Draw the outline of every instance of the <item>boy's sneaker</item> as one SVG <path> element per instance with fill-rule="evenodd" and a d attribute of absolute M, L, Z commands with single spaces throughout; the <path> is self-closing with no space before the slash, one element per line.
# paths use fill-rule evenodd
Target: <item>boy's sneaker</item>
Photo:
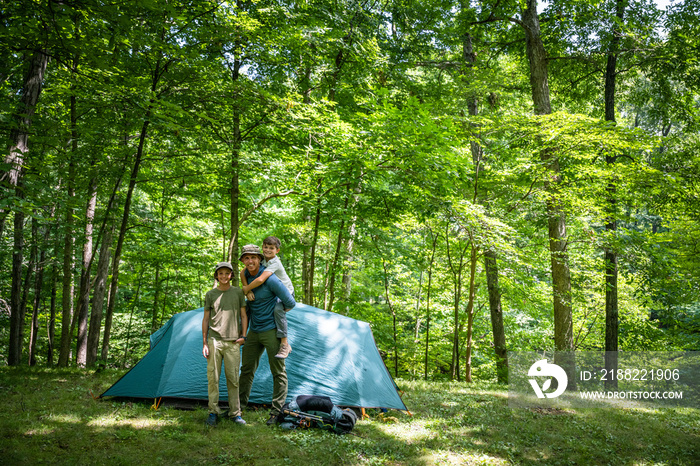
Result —
<path fill-rule="evenodd" d="M 234 416 L 236 417 L 231 418 L 235 424 L 241 425 L 245 425 L 246 423 L 246 421 L 241 418 L 243 417 L 239 416 Z"/>
<path fill-rule="evenodd" d="M 282 344 L 279 349 L 278 353 L 275 356 L 276 358 L 283 359 L 287 358 L 290 353 L 291 353 L 292 349 L 290 345 L 288 344 Z"/>
<path fill-rule="evenodd" d="M 206 425 L 214 427 L 217 423 L 217 414 L 215 413 L 210 413 L 206 421 Z"/>

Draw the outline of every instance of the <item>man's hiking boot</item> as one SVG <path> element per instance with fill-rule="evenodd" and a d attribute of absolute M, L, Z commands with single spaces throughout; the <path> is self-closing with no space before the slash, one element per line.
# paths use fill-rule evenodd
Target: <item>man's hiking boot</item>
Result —
<path fill-rule="evenodd" d="M 275 356 L 276 358 L 283 359 L 287 358 L 290 353 L 291 353 L 292 349 L 290 345 L 288 344 L 282 344 L 279 349 L 278 353 Z"/>
<path fill-rule="evenodd" d="M 246 425 L 246 421 L 241 418 L 243 417 L 239 416 L 236 416 L 231 418 L 234 423 L 238 425 Z"/>
<path fill-rule="evenodd" d="M 214 413 L 210 413 L 206 421 L 206 423 L 207 425 L 212 427 L 216 425 L 217 423 L 217 414 Z"/>
<path fill-rule="evenodd" d="M 271 414 L 269 418 L 265 424 L 269 426 L 274 425 L 277 423 L 277 414 Z"/>

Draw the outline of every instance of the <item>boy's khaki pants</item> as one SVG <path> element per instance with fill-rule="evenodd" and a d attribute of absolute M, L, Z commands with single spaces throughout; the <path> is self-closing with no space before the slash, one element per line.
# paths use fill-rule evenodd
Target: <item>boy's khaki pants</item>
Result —
<path fill-rule="evenodd" d="M 222 364 L 223 363 L 228 394 L 229 411 L 228 416 L 232 417 L 241 415 L 239 397 L 240 345 L 232 341 L 225 341 L 212 337 L 208 337 L 209 356 L 207 360 L 208 396 L 208 404 L 209 412 L 221 415 L 221 410 L 218 405 L 219 399 L 219 386 Z"/>

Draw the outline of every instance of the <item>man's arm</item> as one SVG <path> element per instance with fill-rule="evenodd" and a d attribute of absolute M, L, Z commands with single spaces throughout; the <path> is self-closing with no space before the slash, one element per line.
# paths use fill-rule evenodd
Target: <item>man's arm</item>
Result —
<path fill-rule="evenodd" d="M 205 310 L 202 322 L 203 349 L 202 352 L 204 357 L 208 359 L 209 351 L 207 338 L 209 326 L 210 310 Z"/>
<path fill-rule="evenodd" d="M 264 283 L 273 273 L 273 272 L 266 270 L 248 285 L 246 280 L 242 289 L 245 295 L 246 295 L 252 290 L 258 287 Z"/>

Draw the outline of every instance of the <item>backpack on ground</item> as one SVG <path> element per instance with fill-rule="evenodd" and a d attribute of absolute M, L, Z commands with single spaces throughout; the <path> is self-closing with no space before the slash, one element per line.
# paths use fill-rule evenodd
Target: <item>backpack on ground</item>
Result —
<path fill-rule="evenodd" d="M 350 409 L 342 409 L 334 405 L 330 398 L 325 396 L 301 395 L 282 406 L 282 411 L 277 418 L 281 428 L 290 429 L 317 428 L 331 431 L 341 435 L 349 432 L 353 429 L 357 419 L 355 412 Z"/>

